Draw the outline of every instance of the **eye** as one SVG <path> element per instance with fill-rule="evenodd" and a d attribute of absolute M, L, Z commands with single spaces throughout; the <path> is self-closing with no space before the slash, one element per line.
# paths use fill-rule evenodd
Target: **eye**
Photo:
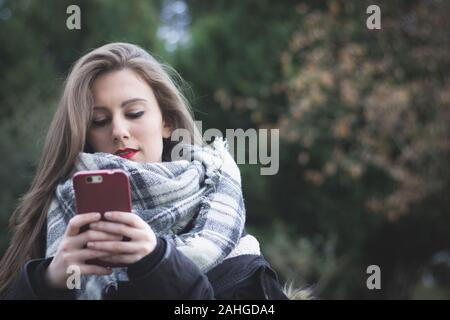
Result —
<path fill-rule="evenodd" d="M 93 128 L 94 127 L 101 127 L 105 125 L 108 121 L 108 119 L 103 119 L 101 120 L 93 120 L 91 124 Z"/>
<path fill-rule="evenodd" d="M 141 112 L 131 113 L 127 114 L 128 117 L 129 115 L 129 117 L 134 119 L 137 118 L 141 117 L 144 113 L 144 111 L 139 111 Z"/>

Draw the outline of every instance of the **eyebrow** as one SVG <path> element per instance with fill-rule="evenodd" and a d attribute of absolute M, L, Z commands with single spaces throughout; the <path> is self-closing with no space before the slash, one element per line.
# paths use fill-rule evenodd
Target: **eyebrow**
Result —
<path fill-rule="evenodd" d="M 130 104 L 140 101 L 145 101 L 147 102 L 149 100 L 142 98 L 134 98 L 127 100 L 123 102 L 122 102 L 120 107 L 122 108 Z M 104 106 L 94 106 L 93 110 L 98 109 L 109 109 Z"/>

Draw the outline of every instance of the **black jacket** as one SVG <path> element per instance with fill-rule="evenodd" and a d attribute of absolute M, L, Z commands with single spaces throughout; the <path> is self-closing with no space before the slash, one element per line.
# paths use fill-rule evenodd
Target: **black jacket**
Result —
<path fill-rule="evenodd" d="M 275 273 L 263 257 L 254 255 L 245 255 L 232 258 L 226 260 L 205 275 L 185 256 L 168 241 L 159 237 L 157 247 L 153 252 L 128 268 L 129 281 L 118 282 L 118 286 L 104 288 L 103 299 L 165 299 L 178 300 L 199 299 L 203 300 L 212 299 L 287 299 L 282 290 Z M 22 268 L 3 299 L 75 299 L 76 290 L 49 288 L 44 279 L 45 270 L 53 258 L 29 260 Z"/>

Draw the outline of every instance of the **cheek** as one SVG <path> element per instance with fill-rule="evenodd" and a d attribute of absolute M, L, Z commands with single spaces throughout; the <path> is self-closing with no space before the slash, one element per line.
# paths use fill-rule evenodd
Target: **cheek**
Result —
<path fill-rule="evenodd" d="M 163 145 L 161 131 L 161 127 L 154 123 L 136 127 L 133 134 L 137 141 L 140 146 L 144 149 L 145 157 L 145 162 L 160 162 L 163 150 Z"/>
<path fill-rule="evenodd" d="M 95 152 L 99 152 L 107 150 L 108 146 L 108 138 L 105 133 L 97 132 L 89 132 L 87 136 L 87 141 L 92 148 L 93 148 Z"/>
<path fill-rule="evenodd" d="M 87 141 L 91 147 L 96 148 L 96 147 L 98 144 L 98 139 L 96 135 L 97 134 L 94 134 L 90 132 L 88 132 L 87 137 Z"/>
<path fill-rule="evenodd" d="M 140 141 L 149 147 L 152 146 L 152 148 L 157 147 L 162 140 L 161 131 L 161 129 L 156 126 L 142 126 L 144 127 L 136 128 L 136 129 L 134 133 L 134 136 Z"/>
<path fill-rule="evenodd" d="M 150 117 L 150 114 L 149 116 L 146 120 L 146 121 L 141 122 L 139 125 L 134 127 L 134 133 L 135 137 L 138 137 L 147 141 L 156 141 L 162 139 L 162 121 L 161 119 L 160 121 L 158 116 L 154 116 Z"/>

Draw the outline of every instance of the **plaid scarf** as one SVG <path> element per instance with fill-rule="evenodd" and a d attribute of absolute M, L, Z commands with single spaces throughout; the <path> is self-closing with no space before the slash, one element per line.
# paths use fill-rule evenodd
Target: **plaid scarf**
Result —
<path fill-rule="evenodd" d="M 156 235 L 174 243 L 177 249 L 189 258 L 205 273 L 227 258 L 243 254 L 260 254 L 259 245 L 256 239 L 249 235 L 242 237 L 245 220 L 245 211 L 239 169 L 227 149 L 226 142 L 221 139 L 216 139 L 211 146 L 202 147 L 193 145 L 182 145 L 181 160 L 158 163 L 139 163 L 106 153 L 80 153 L 71 175 L 80 170 L 122 169 L 128 173 L 131 189 L 133 213 L 137 214 L 150 225 Z M 47 217 L 47 244 L 46 257 L 54 256 L 67 227 L 69 220 L 76 214 L 74 192 L 72 178 L 57 186 Z M 77 298 L 99 299 L 105 286 L 128 280 L 126 268 L 114 268 L 112 275 L 102 276 L 81 276 L 81 292 Z"/>

